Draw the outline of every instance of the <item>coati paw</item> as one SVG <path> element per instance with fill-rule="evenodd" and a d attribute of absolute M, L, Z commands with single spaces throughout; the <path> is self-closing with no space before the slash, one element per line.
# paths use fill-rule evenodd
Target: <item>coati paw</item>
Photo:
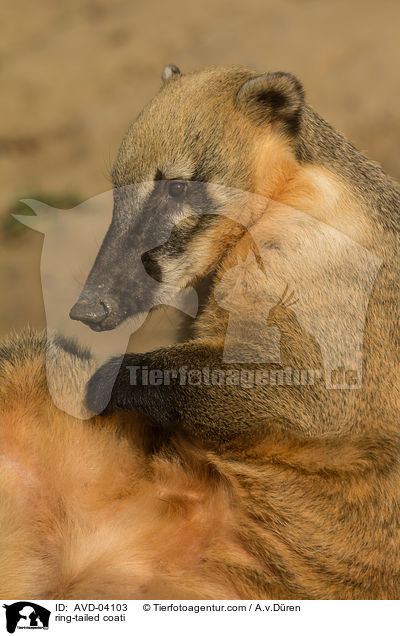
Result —
<path fill-rule="evenodd" d="M 143 413 L 152 420 L 154 424 L 167 428 L 179 418 L 176 407 L 176 387 L 155 385 L 147 379 L 152 367 L 157 367 L 157 361 L 140 354 L 127 354 L 123 359 L 119 357 L 113 359 L 98 369 L 88 383 L 86 395 L 86 404 L 89 409 L 97 414 L 107 415 L 116 410 L 132 411 L 137 410 Z M 139 373 L 142 368 L 146 369 L 146 374 Z"/>

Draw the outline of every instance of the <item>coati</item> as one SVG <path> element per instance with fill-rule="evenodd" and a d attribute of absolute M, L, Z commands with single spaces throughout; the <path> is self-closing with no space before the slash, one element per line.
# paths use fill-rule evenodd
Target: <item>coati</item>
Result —
<path fill-rule="evenodd" d="M 399 547 L 398 314 L 398 188 L 383 171 L 361 155 L 305 104 L 302 87 L 290 74 L 276 73 L 261 75 L 242 69 L 214 69 L 182 76 L 175 67 L 166 67 L 162 90 L 142 113 L 123 141 L 113 172 L 115 203 L 112 223 L 81 297 L 70 315 L 99 330 L 112 328 L 141 308 L 141 290 L 129 258 L 141 236 L 155 232 L 163 215 L 178 222 L 164 243 L 143 254 L 142 262 L 155 279 L 184 286 L 211 274 L 210 295 L 190 341 L 144 355 L 128 355 L 121 367 L 113 361 L 95 373 L 88 384 L 87 405 L 97 412 L 104 406 L 105 387 L 118 375 L 106 413 L 87 424 L 60 412 L 50 403 L 44 384 L 44 340 L 33 336 L 5 344 L 1 352 L 2 472 L 2 523 L 3 559 L 3 596 L 82 598 L 399 598 Z M 280 372 L 282 365 L 322 372 L 314 384 L 215 385 L 203 383 L 131 384 L 132 366 L 158 371 L 175 369 Z M 325 359 L 337 345 L 316 320 L 312 332 L 296 317 L 298 304 L 307 320 L 330 313 L 329 297 L 340 303 L 337 321 L 347 327 L 346 307 L 354 321 L 354 333 L 362 331 L 362 383 L 333 389 L 328 386 Z M 95 366 L 82 353 L 65 362 L 70 345 L 57 343 L 54 360 L 74 370 L 68 382 L 78 383 L 77 395 Z M 274 324 L 280 331 L 280 361 L 254 362 L 248 352 Z M 235 294 L 230 273 L 240 263 L 247 263 L 243 284 L 244 294 Z M 231 318 L 236 321 L 228 356 L 224 358 L 226 329 Z M 287 289 L 299 303 L 286 308 Z"/>
<path fill-rule="evenodd" d="M 213 273 L 209 300 L 196 324 L 195 337 L 185 342 L 140 355 L 126 355 L 121 367 L 119 357 L 98 370 L 88 384 L 87 405 L 98 413 L 106 406 L 107 388 L 114 384 L 108 409 L 139 410 L 163 430 L 178 430 L 210 448 L 237 441 L 242 446 L 278 432 L 305 439 L 334 434 L 367 434 L 397 426 L 399 415 L 398 281 L 399 187 L 381 168 L 364 157 L 306 104 L 303 88 L 294 76 L 281 72 L 259 75 L 249 70 L 215 68 L 185 75 L 169 65 L 163 72 L 164 86 L 131 126 L 122 143 L 111 173 L 115 190 L 113 219 L 78 303 L 71 309 L 71 316 L 97 330 L 111 329 L 142 308 L 144 293 L 134 256 L 164 222 L 174 227 L 164 242 L 141 255 L 146 269 L 156 280 L 183 287 Z M 157 374 L 164 370 L 264 371 L 279 368 L 279 361 L 263 364 L 247 355 L 257 341 L 265 345 L 269 311 L 289 285 L 300 301 L 293 310 L 302 314 L 280 338 L 285 363 L 298 370 L 322 370 L 322 380 L 303 386 L 263 384 L 249 387 L 242 384 L 218 385 L 175 381 L 147 384 L 138 377 L 132 383 L 132 369 L 144 368 Z M 239 293 L 224 285 L 228 272 L 251 253 L 255 255 L 247 269 L 246 293 Z M 230 356 L 224 357 L 225 337 L 231 313 L 236 314 L 236 342 L 230 342 Z M 230 313 L 222 309 L 212 292 L 218 289 L 219 296 L 235 298 Z M 338 369 L 325 361 L 346 362 L 345 381 L 335 381 Z M 259 289 L 276 300 L 268 305 Z M 155 295 L 152 302 L 164 302 Z M 244 342 L 249 332 L 251 343 Z"/>
<path fill-rule="evenodd" d="M 298 438 L 280 433 L 265 437 L 256 444 L 217 451 L 208 450 L 176 431 L 160 443 L 160 432 L 152 429 L 143 414 L 119 412 L 90 420 L 79 420 L 56 408 L 47 389 L 46 370 L 59 380 L 59 391 L 77 400 L 95 367 L 88 353 L 64 339 L 28 331 L 4 341 L 0 347 L 0 598 L 61 599 L 356 599 L 399 598 L 399 431 L 376 431 L 372 434 Z"/>

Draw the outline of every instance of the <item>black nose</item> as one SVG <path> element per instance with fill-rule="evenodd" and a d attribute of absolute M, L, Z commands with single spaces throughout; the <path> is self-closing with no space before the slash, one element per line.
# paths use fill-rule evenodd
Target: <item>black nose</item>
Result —
<path fill-rule="evenodd" d="M 100 324 L 109 314 L 109 310 L 107 304 L 98 299 L 90 301 L 80 298 L 70 311 L 69 315 L 72 320 L 80 321 L 92 327 Z"/>

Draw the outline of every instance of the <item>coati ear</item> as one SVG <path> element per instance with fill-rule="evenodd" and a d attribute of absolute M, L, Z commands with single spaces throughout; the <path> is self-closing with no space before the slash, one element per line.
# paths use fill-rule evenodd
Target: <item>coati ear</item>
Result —
<path fill-rule="evenodd" d="M 260 123 L 280 123 L 289 134 L 295 135 L 299 127 L 302 109 L 304 104 L 304 92 L 301 84 L 296 77 L 288 73 L 280 72 L 264 74 L 246 81 L 240 88 L 236 96 L 236 103 L 240 108 L 245 110 L 252 119 Z"/>
<path fill-rule="evenodd" d="M 176 65 L 172 64 L 167 64 L 164 68 L 162 72 L 162 76 L 161 77 L 164 84 L 166 82 L 174 76 L 178 76 L 182 75 L 180 70 Z"/>

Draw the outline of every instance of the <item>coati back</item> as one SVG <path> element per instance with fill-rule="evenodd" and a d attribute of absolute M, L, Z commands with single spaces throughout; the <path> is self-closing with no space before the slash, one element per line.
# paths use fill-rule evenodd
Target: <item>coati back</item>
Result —
<path fill-rule="evenodd" d="M 148 422 L 140 415 L 120 413 L 83 422 L 56 409 L 46 389 L 45 361 L 52 360 L 51 372 L 64 380 L 59 390 L 78 393 L 91 371 L 92 360 L 73 343 L 55 338 L 46 345 L 44 335 L 27 332 L 4 343 L 0 349 L 0 594 L 1 598 L 164 599 L 204 598 L 283 599 L 357 599 L 398 598 L 400 591 L 398 573 L 400 550 L 397 528 L 399 482 L 399 434 L 328 436 L 317 440 L 275 435 L 259 439 L 249 450 L 233 444 L 221 454 L 195 446 L 176 433 L 160 444 L 159 432 L 153 437 Z"/>
<path fill-rule="evenodd" d="M 4 342 L 0 347 L 0 598 L 81 598 L 85 599 L 158 598 L 234 598 L 241 593 L 233 578 L 227 579 L 218 561 L 225 556 L 242 569 L 254 564 L 255 558 L 243 548 L 233 528 L 235 516 L 230 487 L 209 456 L 181 441 L 157 454 L 150 450 L 152 444 L 145 418 L 120 413 L 103 419 L 79 420 L 56 408 L 47 389 L 46 372 L 60 379 L 59 391 L 82 400 L 80 389 L 93 371 L 94 363 L 89 356 L 72 342 L 56 337 L 47 342 L 45 335 L 27 331 Z"/>

